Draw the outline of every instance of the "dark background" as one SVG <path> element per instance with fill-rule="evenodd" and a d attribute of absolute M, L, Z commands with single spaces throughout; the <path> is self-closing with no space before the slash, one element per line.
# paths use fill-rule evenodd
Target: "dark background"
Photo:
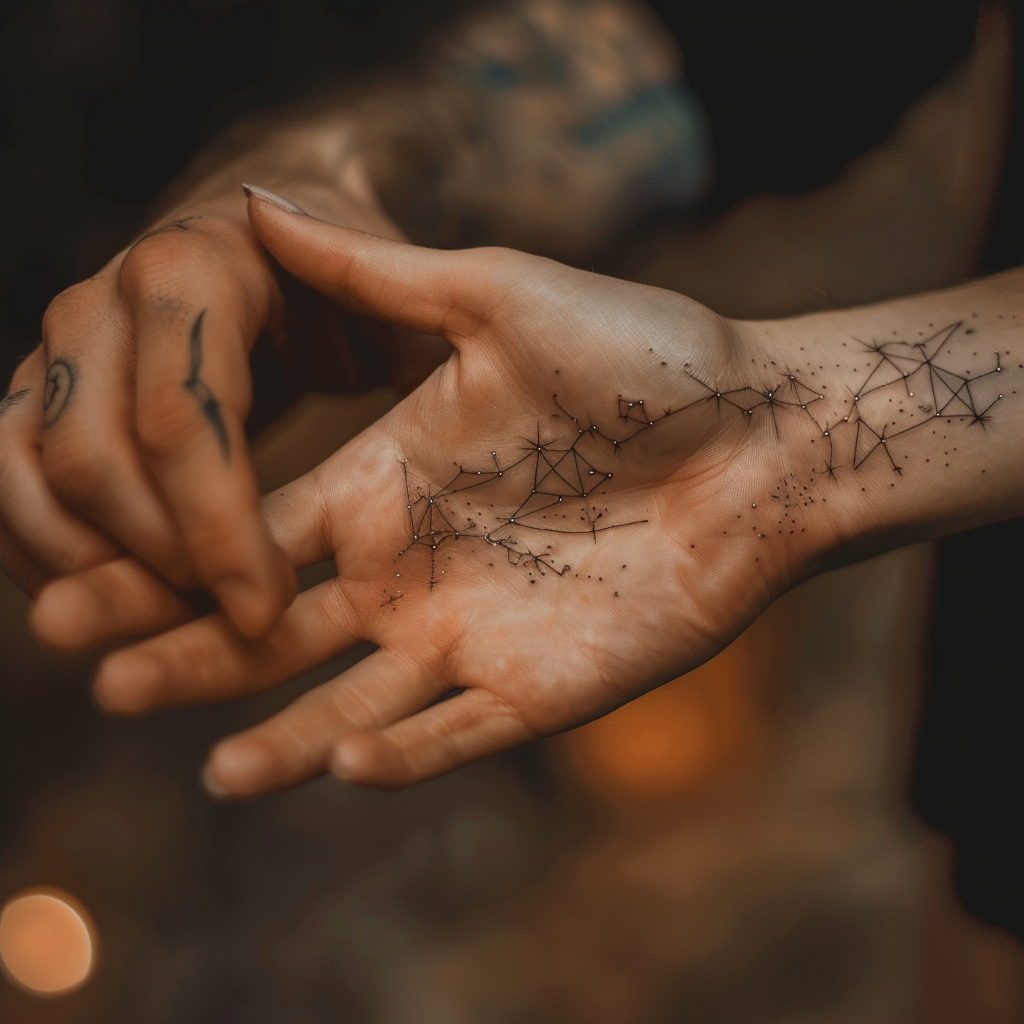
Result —
<path fill-rule="evenodd" d="M 343 76 L 354 81 L 408 66 L 430 32 L 472 2 L 337 0 L 146 2 L 139 0 L 25 0 L 5 7 L 0 30 L 0 373 L 6 379 L 18 360 L 37 343 L 40 318 L 52 295 L 97 270 L 144 222 L 147 206 L 194 154 L 233 122 Z M 680 43 L 690 84 L 707 109 L 717 165 L 717 183 L 699 214 L 713 216 L 745 197 L 765 191 L 799 195 L 833 179 L 848 161 L 884 139 L 908 103 L 945 74 L 970 48 L 977 5 L 821 5 L 802 11 L 718 3 L 654 4 Z M 968 910 L 993 923 L 1024 932 L 1024 900 L 1019 879 L 1022 748 L 1012 700 L 1019 676 L 1019 599 L 1013 586 L 1024 560 L 1019 524 L 1012 523 L 946 541 L 942 546 L 930 654 L 932 670 L 912 797 L 930 824 L 956 837 L 960 891 Z M 0 718 L 0 827 L 13 827 L 25 789 L 74 769 L 76 758 L 121 725 L 96 722 L 82 684 L 40 683 L 27 692 L 14 683 L 8 662 Z M 982 270 L 991 272 L 1024 263 L 1024 104 L 1016 102 L 1004 179 Z M 197 763 L 205 744 L 220 728 L 216 714 L 193 718 L 192 746 L 181 750 L 179 725 L 168 761 Z M 163 725 L 148 723 L 139 740 L 159 745 Z M 1021 15 L 1014 9 L 1018 51 L 1022 53 Z"/>

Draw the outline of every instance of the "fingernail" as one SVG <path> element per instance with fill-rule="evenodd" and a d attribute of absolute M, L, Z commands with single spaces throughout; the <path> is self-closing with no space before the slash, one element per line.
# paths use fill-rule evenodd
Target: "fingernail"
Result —
<path fill-rule="evenodd" d="M 208 764 L 202 768 L 200 775 L 200 779 L 202 786 L 209 797 L 218 801 L 222 801 L 227 799 L 228 793 L 212 774 L 211 766 Z"/>
<path fill-rule="evenodd" d="M 295 204 L 281 196 L 271 191 L 255 185 L 243 183 L 242 187 L 247 197 L 256 196 L 274 204 L 288 212 L 301 215 L 306 215 L 304 210 Z"/>

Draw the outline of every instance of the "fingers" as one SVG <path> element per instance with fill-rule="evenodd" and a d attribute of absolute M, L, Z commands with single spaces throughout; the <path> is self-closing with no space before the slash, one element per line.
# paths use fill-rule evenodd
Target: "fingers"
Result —
<path fill-rule="evenodd" d="M 182 595 L 134 558 L 122 558 L 108 562 L 79 574 L 58 579 L 44 586 L 30 613 L 30 623 L 37 636 L 46 643 L 61 650 L 79 651 L 116 640 L 147 635 L 172 628 L 194 618 L 194 609 Z"/>
<path fill-rule="evenodd" d="M 75 572 L 117 556 L 119 550 L 109 539 L 62 505 L 54 495 L 45 476 L 40 449 L 46 384 L 44 354 L 40 348 L 18 368 L 6 399 L 0 407 L 0 522 L 22 553 L 52 575 Z"/>
<path fill-rule="evenodd" d="M 136 645 L 111 654 L 100 665 L 95 682 L 96 697 L 104 708 L 119 714 L 136 714 L 167 706 L 218 701 L 263 691 L 325 662 L 351 648 L 361 639 L 358 619 L 336 579 L 330 580 L 301 594 L 266 637 L 251 642 L 239 637 L 221 613 L 213 614 Z"/>
<path fill-rule="evenodd" d="M 335 557 L 326 498 L 321 487 L 322 471 L 315 469 L 289 484 L 265 496 L 262 500 L 262 513 L 273 540 L 284 551 L 294 568 L 301 568 Z"/>
<path fill-rule="evenodd" d="M 166 631 L 195 617 L 195 607 L 189 600 L 135 558 L 119 558 L 52 582 L 43 588 L 31 613 L 31 624 L 39 639 L 62 650 L 85 650 L 117 640 L 147 636 Z M 272 537 L 296 569 L 330 558 L 333 554 L 323 498 L 317 482 L 317 474 L 311 473 L 263 499 L 263 513 Z M 0 534 L 0 560 L 25 590 L 32 579 L 33 592 L 45 584 L 48 577 Z"/>
<path fill-rule="evenodd" d="M 137 349 L 138 434 L 148 469 L 159 485 L 201 582 L 214 594 L 234 626 L 246 637 L 262 636 L 294 598 L 296 586 L 291 565 L 273 541 L 260 515 L 258 489 L 243 427 L 252 401 L 248 350 L 269 314 L 265 301 L 255 298 L 235 275 L 211 271 L 201 285 L 193 281 L 186 301 L 174 281 L 165 282 L 161 293 L 151 279 L 142 276 L 142 294 L 130 296 Z"/>
<path fill-rule="evenodd" d="M 339 227 L 299 214 L 289 212 L 254 194 L 249 199 L 249 219 L 260 240 L 285 269 L 345 307 L 425 334 L 446 335 L 455 345 L 485 322 L 534 258 L 506 250 L 483 249 L 461 252 L 422 248 Z"/>
<path fill-rule="evenodd" d="M 86 518 L 176 583 L 184 586 L 194 577 L 176 525 L 145 469 L 136 443 L 134 386 L 135 356 L 129 344 L 129 329 L 123 318 L 111 317 L 111 285 L 108 279 L 95 279 L 64 292 L 51 303 L 44 319 L 43 332 L 47 363 L 42 413 L 44 432 L 42 461 L 48 487 L 63 504 Z"/>
<path fill-rule="evenodd" d="M 307 693 L 282 712 L 259 726 L 222 741 L 212 752 L 204 773 L 209 790 L 219 796 L 247 797 L 293 785 L 327 771 L 330 756 L 340 737 L 348 733 L 379 729 L 424 707 L 443 693 L 446 684 L 419 665 L 390 651 L 378 650 L 335 679 Z"/>
<path fill-rule="evenodd" d="M 330 769 L 340 780 L 389 789 L 412 785 L 535 738 L 534 734 L 510 706 L 488 691 L 477 689 L 466 691 L 385 728 L 351 733 L 335 743 L 330 760 Z"/>

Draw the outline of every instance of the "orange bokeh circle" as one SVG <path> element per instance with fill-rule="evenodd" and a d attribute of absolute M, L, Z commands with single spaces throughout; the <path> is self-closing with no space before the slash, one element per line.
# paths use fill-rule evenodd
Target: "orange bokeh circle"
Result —
<path fill-rule="evenodd" d="M 74 897 L 58 889 L 38 888 L 19 893 L 8 900 L 0 914 L 0 961 L 8 977 L 23 990 L 43 996 L 64 994 L 80 987 L 92 973 L 96 957 L 95 931 L 88 913 Z"/>

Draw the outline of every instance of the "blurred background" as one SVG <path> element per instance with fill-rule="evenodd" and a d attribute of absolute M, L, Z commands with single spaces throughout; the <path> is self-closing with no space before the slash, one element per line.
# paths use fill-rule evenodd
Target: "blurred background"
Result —
<path fill-rule="evenodd" d="M 339 668 L 339 662 L 260 698 L 123 722 L 101 717 L 88 698 L 90 663 L 40 651 L 24 628 L 27 601 L 4 579 L 0 589 L 0 927 L 0 1020 L 6 1023 L 384 1022 L 798 1024 L 1024 1020 L 1020 823 L 1021 754 L 1007 692 L 1020 674 L 1009 644 L 1019 617 L 994 578 L 1024 560 L 1017 523 L 927 548 L 908 549 L 813 581 L 787 596 L 712 663 L 593 724 L 400 793 L 363 792 L 323 780 L 247 805 L 213 805 L 201 794 L 196 772 L 214 739 L 265 716 Z M 1024 262 L 1024 124 L 1012 56 L 1022 17 L 1006 7 L 841 4 L 805 11 L 693 2 L 649 5 L 681 55 L 697 176 L 676 196 L 655 190 L 621 217 L 613 236 L 570 256 L 578 263 L 687 293 L 729 316 L 778 316 L 934 288 Z M 41 314 L 55 293 L 94 272 L 145 225 L 150 205 L 196 153 L 235 123 L 335 80 L 354 85 L 416 64 L 453 21 L 502 4 L 368 0 L 21 0 L 0 14 L 0 377 L 37 344 Z M 311 466 L 396 399 L 384 390 L 353 399 L 314 397 L 257 439 L 267 486 Z"/>

